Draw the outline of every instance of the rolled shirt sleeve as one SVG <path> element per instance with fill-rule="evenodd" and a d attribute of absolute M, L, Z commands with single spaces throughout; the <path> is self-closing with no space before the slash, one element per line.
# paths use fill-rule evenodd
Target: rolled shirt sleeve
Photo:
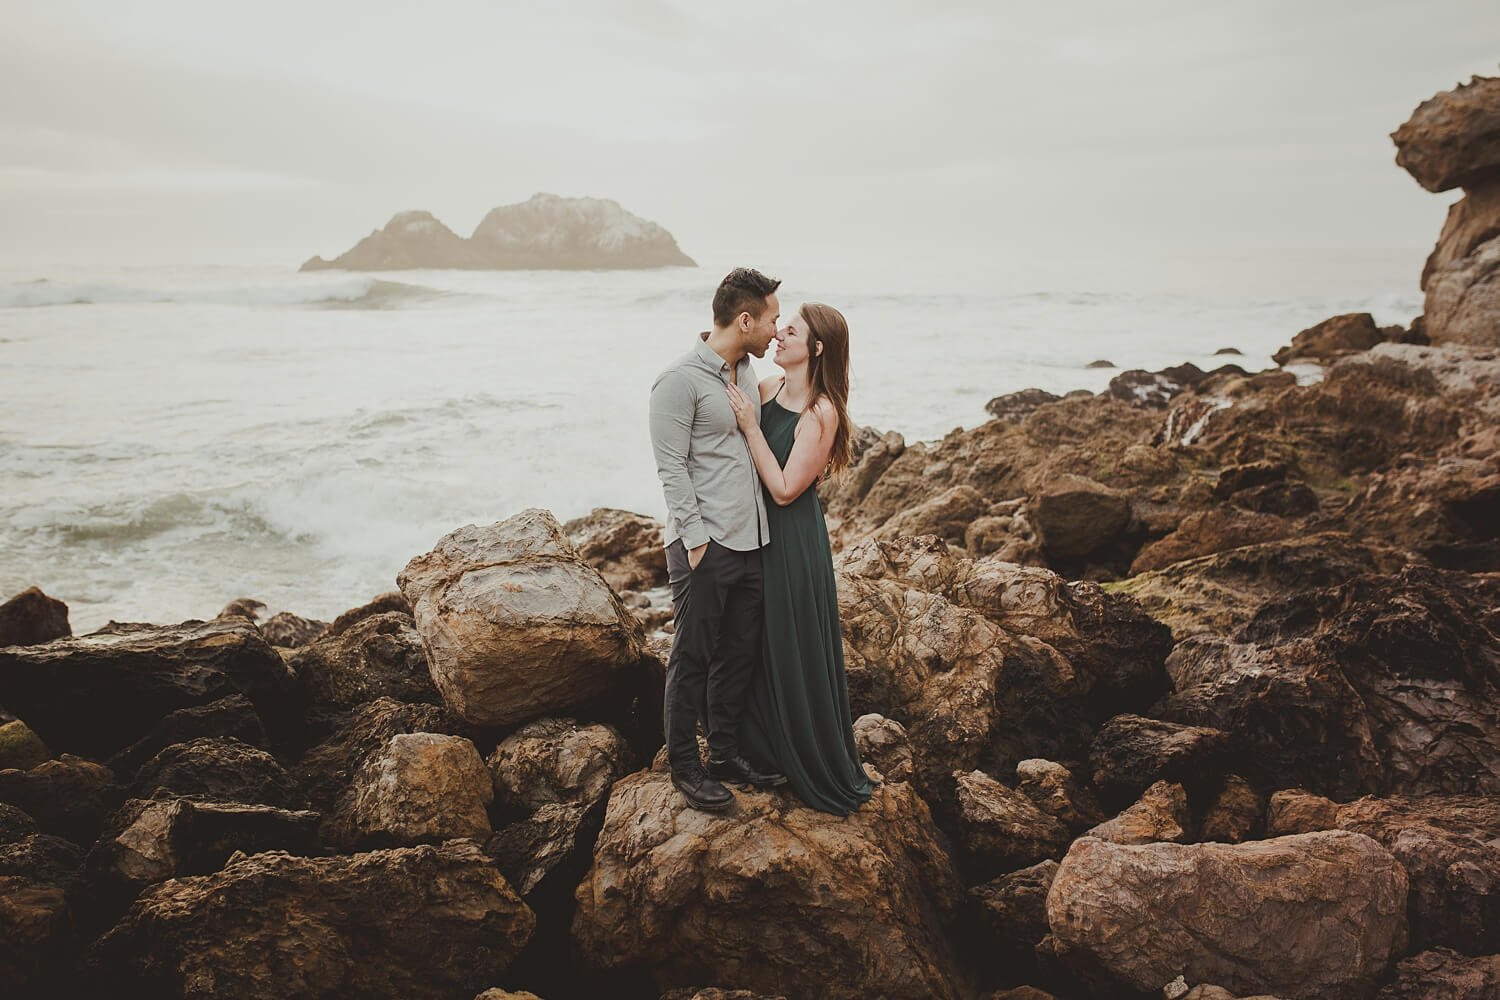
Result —
<path fill-rule="evenodd" d="M 649 426 L 655 460 L 674 534 L 682 539 L 687 549 L 693 549 L 708 542 L 710 534 L 702 519 L 697 498 L 688 469 L 688 459 L 696 407 L 695 395 L 687 377 L 678 371 L 669 370 L 662 373 L 653 385 L 650 396 Z"/>

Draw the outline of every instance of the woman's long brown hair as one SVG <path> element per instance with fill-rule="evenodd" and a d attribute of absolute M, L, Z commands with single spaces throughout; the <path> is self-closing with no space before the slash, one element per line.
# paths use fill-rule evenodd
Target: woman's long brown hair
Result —
<path fill-rule="evenodd" d="M 837 416 L 837 425 L 828 464 L 821 478 L 838 475 L 849 466 L 851 455 L 851 438 L 847 408 L 849 373 L 849 338 L 847 322 L 837 309 L 821 303 L 805 303 L 799 310 L 807 324 L 811 335 L 809 346 L 809 379 L 811 390 L 810 406 L 821 396 L 828 399 L 834 406 Z M 816 344 L 822 344 L 821 353 L 816 350 Z"/>

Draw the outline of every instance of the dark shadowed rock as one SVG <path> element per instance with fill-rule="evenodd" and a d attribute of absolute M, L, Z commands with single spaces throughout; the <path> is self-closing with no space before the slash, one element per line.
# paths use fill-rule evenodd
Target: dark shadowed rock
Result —
<path fill-rule="evenodd" d="M 1066 559 L 1082 557 L 1111 542 L 1125 527 L 1129 519 L 1130 507 L 1128 497 L 1082 476 L 1064 475 L 1051 482 L 1031 503 L 1032 520 L 1040 534 L 1043 550 L 1053 559 Z"/>
<path fill-rule="evenodd" d="M 272 616 L 259 626 L 262 634 L 272 646 L 287 648 L 295 648 L 307 645 L 327 631 L 328 623 L 313 619 L 308 619 L 283 610 Z"/>
<path fill-rule="evenodd" d="M 43 593 L 40 588 L 33 586 L 0 604 L 0 647 L 11 645 L 35 645 L 71 635 L 67 605 Z"/>
<path fill-rule="evenodd" d="M 43 831 L 61 836 L 85 846 L 94 841 L 104 820 L 124 800 L 125 792 L 110 769 L 95 762 L 68 753 L 24 771 L 11 769 L 0 771 L 0 800 L 15 806 L 31 816 Z"/>
<path fill-rule="evenodd" d="M 0 803 L 0 844 L 11 843 L 41 831 L 34 819 L 22 809 L 8 803 Z"/>
<path fill-rule="evenodd" d="M 1116 803 L 1131 801 L 1149 786 L 1161 780 L 1179 782 L 1195 788 L 1217 779 L 1228 749 L 1227 734 L 1211 727 L 1195 727 L 1129 714 L 1112 717 L 1099 731 L 1090 749 L 1093 783 L 1106 798 Z"/>
<path fill-rule="evenodd" d="M 398 612 L 386 612 L 362 618 L 336 636 L 324 637 L 289 653 L 285 658 L 299 688 L 315 711 L 346 709 L 384 696 L 407 702 L 441 704 L 441 700 L 428 669 L 425 651 L 411 616 Z"/>
<path fill-rule="evenodd" d="M 1046 909 L 1046 896 L 1060 865 L 1051 859 L 999 876 L 991 881 L 969 889 L 969 907 L 976 929 L 973 949 L 992 974 L 1026 968 L 1031 964 L 1035 947 L 1049 932 Z"/>
<path fill-rule="evenodd" d="M 141 739 L 169 712 L 241 693 L 251 700 L 274 739 L 298 725 L 290 676 L 280 658 L 251 623 L 236 617 L 205 622 L 191 621 L 171 626 L 141 626 L 58 640 L 43 645 L 0 647 L 0 700 L 54 749 L 103 759 Z"/>
<path fill-rule="evenodd" d="M 957 807 L 957 844 L 960 864 L 968 874 L 967 881 L 977 882 L 992 878 L 995 874 L 1034 864 L 1046 858 L 1060 856 L 1071 840 L 1067 827 L 1055 818 L 1043 812 L 1024 794 L 1004 786 L 982 771 L 954 772 Z"/>
<path fill-rule="evenodd" d="M 108 764 L 122 778 L 129 778 L 145 763 L 167 747 L 197 738 L 215 736 L 230 737 L 253 747 L 267 749 L 268 741 L 259 717 L 252 703 L 242 694 L 237 693 L 209 704 L 180 709 L 164 716 L 144 737 L 109 759 Z"/>
<path fill-rule="evenodd" d="M 1226 775 L 1223 785 L 1204 815 L 1200 834 L 1202 840 L 1229 843 L 1238 843 L 1259 837 L 1263 828 L 1266 805 L 1264 798 L 1247 782 L 1237 775 Z"/>
<path fill-rule="evenodd" d="M 231 737 L 199 737 L 164 749 L 140 768 L 132 782 L 130 794 L 136 798 L 196 797 L 208 800 L 264 804 L 287 809 L 305 809 L 308 803 L 305 795 L 274 757 L 264 751 Z"/>
<path fill-rule="evenodd" d="M 1110 396 L 1133 405 L 1154 408 L 1164 407 L 1176 396 L 1203 380 L 1205 373 L 1195 365 L 1186 363 L 1153 373 L 1141 370 L 1130 370 L 1112 378 L 1107 391 Z"/>
<path fill-rule="evenodd" d="M 218 873 L 170 880 L 145 890 L 118 925 L 94 945 L 92 956 L 97 981 L 117 991 L 155 996 L 281 1000 L 367 995 L 446 1000 L 501 977 L 531 936 L 535 919 L 473 842 L 459 839 L 441 845 L 383 850 L 343 857 L 311 859 L 274 851 L 235 859 Z"/>
<path fill-rule="evenodd" d="M 996 397 L 986 403 L 985 409 L 993 418 L 1009 423 L 1018 423 L 1041 405 L 1059 400 L 1060 396 L 1040 389 L 1030 388 Z"/>

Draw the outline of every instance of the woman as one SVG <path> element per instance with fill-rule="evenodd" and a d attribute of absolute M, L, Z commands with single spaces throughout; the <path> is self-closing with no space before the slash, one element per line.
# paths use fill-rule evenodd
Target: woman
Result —
<path fill-rule="evenodd" d="M 770 544 L 762 550 L 764 598 L 763 664 L 751 684 L 739 732 L 740 750 L 752 763 L 780 770 L 808 806 L 844 816 L 869 799 L 875 786 L 862 767 L 852 732 L 831 548 L 814 483 L 849 466 L 850 433 L 846 407 L 848 379 L 848 330 L 843 316 L 830 306 L 809 303 L 776 336 L 775 362 L 785 373 L 761 382 L 762 416 L 757 425 L 751 400 L 732 383 L 726 389 L 769 500 Z"/>

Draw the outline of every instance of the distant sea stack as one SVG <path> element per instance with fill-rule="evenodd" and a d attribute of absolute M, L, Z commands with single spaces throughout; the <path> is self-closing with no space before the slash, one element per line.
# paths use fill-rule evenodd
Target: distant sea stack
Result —
<path fill-rule="evenodd" d="M 456 234 L 426 210 L 397 213 L 388 223 L 330 262 L 317 255 L 305 262 L 299 270 L 392 270 L 422 268 L 485 269 L 635 269 L 698 265 L 680 250 L 674 237 L 661 226 L 628 212 L 612 199 L 566 198 L 540 192 L 524 202 L 490 210 L 468 240 Z"/>

